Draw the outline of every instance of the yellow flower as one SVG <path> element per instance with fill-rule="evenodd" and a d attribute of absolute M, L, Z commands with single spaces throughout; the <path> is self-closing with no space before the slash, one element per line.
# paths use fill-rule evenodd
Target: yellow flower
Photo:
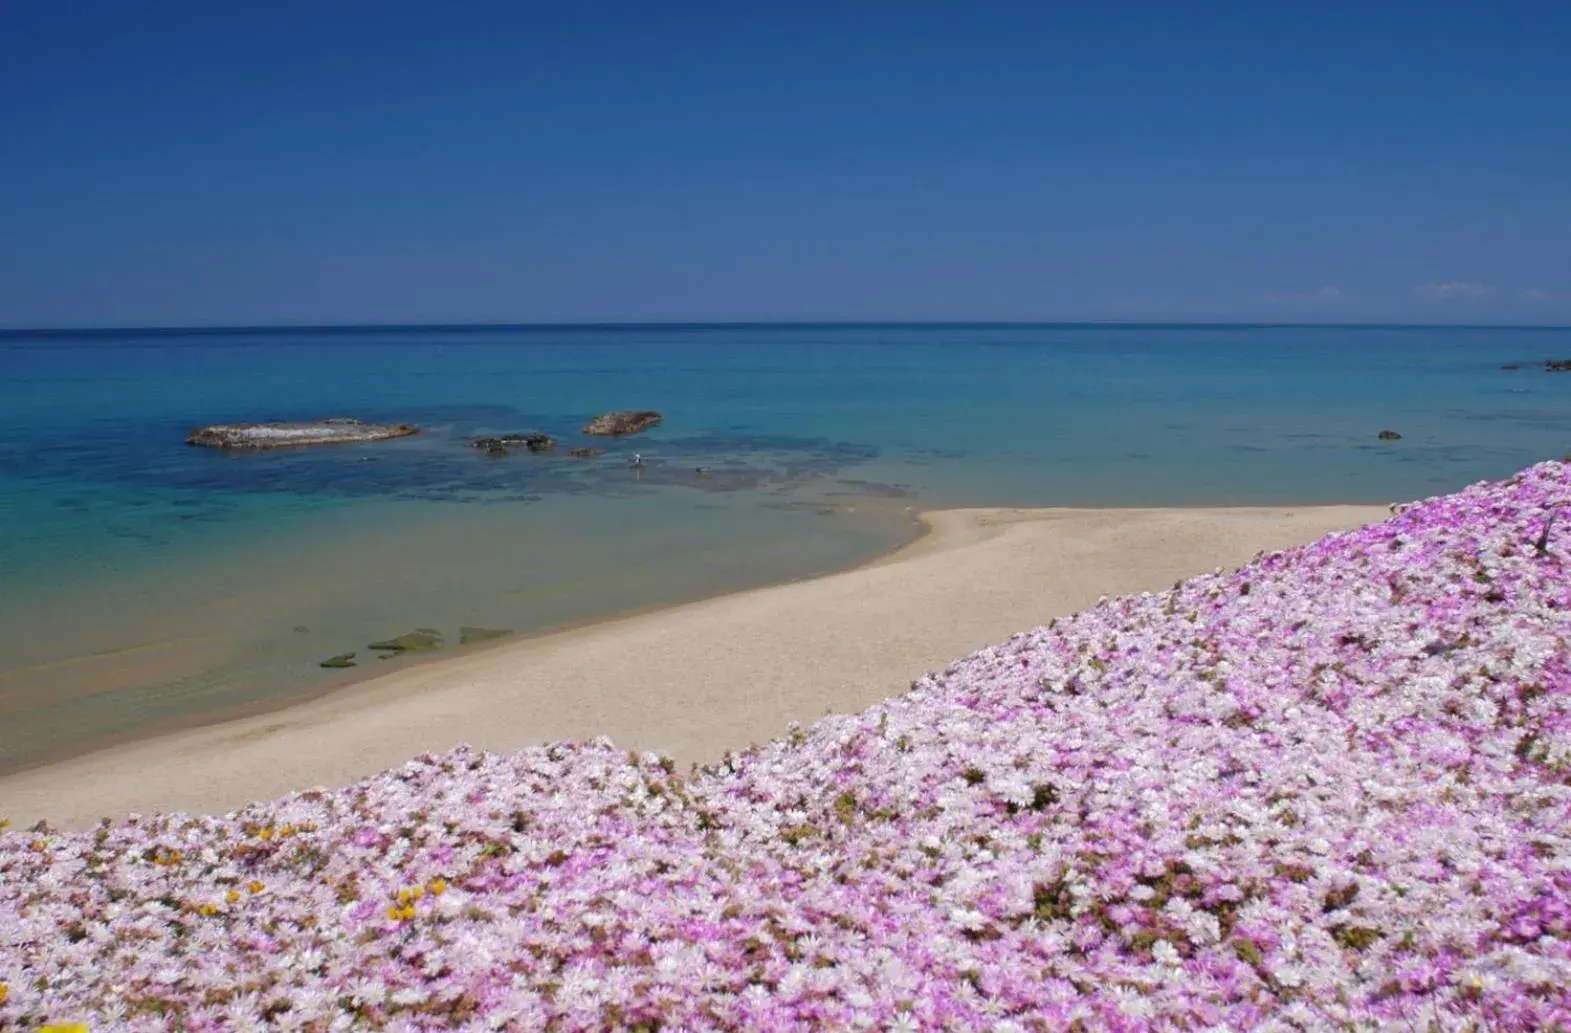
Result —
<path fill-rule="evenodd" d="M 227 901 L 232 904 L 236 902 L 241 898 L 241 894 L 236 890 L 232 889 L 227 892 L 226 897 Z"/>
<path fill-rule="evenodd" d="M 71 1023 L 67 1024 L 51 1024 L 41 1027 L 38 1033 L 89 1033 L 89 1027 L 85 1024 L 78 1024 Z"/>
<path fill-rule="evenodd" d="M 0 832 L 7 828 L 12 824 L 11 819 L 0 818 Z"/>
<path fill-rule="evenodd" d="M 441 878 L 435 878 L 428 885 L 428 889 L 432 895 L 439 896 L 445 891 L 447 884 L 445 880 Z"/>
<path fill-rule="evenodd" d="M 259 894 L 265 889 L 265 885 L 259 881 L 253 880 L 247 884 L 248 890 L 253 894 Z"/>
<path fill-rule="evenodd" d="M 201 915 L 210 917 L 215 914 L 220 910 L 217 904 L 209 903 L 202 903 L 197 910 Z"/>
<path fill-rule="evenodd" d="M 0 1004 L 3 1004 L 9 995 L 9 989 L 8 984 L 0 983 Z"/>

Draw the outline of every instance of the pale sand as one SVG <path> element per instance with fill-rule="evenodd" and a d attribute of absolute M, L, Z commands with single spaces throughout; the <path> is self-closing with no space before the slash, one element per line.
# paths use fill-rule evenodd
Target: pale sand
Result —
<path fill-rule="evenodd" d="M 29 825 L 42 816 L 56 826 L 83 827 L 102 817 L 173 810 L 211 814 L 314 786 L 339 786 L 464 741 L 499 752 L 542 742 L 608 735 L 621 746 L 667 753 L 685 765 L 780 736 L 792 721 L 810 722 L 828 713 L 854 711 L 906 690 L 912 680 L 968 653 L 1096 603 L 1100 596 L 1164 589 L 1183 577 L 1247 562 L 1256 555 L 1387 518 L 1383 507 L 1342 506 L 1263 509 L 1071 510 L 954 510 L 925 514 L 930 533 L 879 561 L 837 574 L 727 596 L 512 642 L 394 671 L 281 711 L 173 733 L 0 778 L 0 814 Z"/>

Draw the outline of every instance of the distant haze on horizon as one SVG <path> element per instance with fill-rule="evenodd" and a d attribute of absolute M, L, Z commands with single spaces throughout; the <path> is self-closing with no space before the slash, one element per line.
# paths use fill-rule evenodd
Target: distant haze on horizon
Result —
<path fill-rule="evenodd" d="M 1571 324 L 1571 5 L 1527 2 L 1274 5 L 1111 3 L 1080 11 L 1050 4 L 832 4 L 389 2 L 222 4 L 169 0 L 145 4 L 0 2 L 0 327 L 770 321 L 1025 321 Z"/>

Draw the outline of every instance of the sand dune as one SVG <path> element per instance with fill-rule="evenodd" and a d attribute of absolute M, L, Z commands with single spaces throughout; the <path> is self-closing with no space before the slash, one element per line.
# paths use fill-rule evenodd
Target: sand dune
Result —
<path fill-rule="evenodd" d="M 855 710 L 905 689 L 911 680 L 960 656 L 1096 602 L 1099 596 L 1166 588 L 1178 579 L 1387 517 L 1383 507 L 1103 510 L 953 510 L 925 514 L 930 534 L 885 558 L 853 570 L 512 642 L 396 671 L 285 710 L 152 738 L 0 779 L 0 814 L 28 824 L 41 817 L 68 828 L 139 811 L 217 812 L 315 785 L 337 786 L 462 741 L 499 751 L 544 741 L 609 735 L 621 746 L 666 752 L 681 762 L 717 759 L 724 751 L 782 735 L 791 721 L 809 722 L 831 711 Z"/>

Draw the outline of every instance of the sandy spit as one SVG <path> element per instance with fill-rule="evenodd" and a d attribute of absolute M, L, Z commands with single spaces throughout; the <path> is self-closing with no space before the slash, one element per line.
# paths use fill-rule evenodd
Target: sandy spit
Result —
<path fill-rule="evenodd" d="M 1180 578 L 1249 561 L 1253 556 L 1387 518 L 1383 506 L 1212 509 L 964 509 L 923 514 L 930 533 L 886 557 L 856 569 L 511 642 L 392 672 L 279 711 L 151 738 L 0 778 L 0 814 L 26 826 L 43 817 L 57 827 L 85 827 L 102 817 L 161 811 L 218 813 L 308 787 L 336 787 L 463 741 L 499 752 L 548 741 L 609 736 L 621 746 L 667 753 L 684 765 L 783 735 L 791 721 L 810 722 L 828 713 L 854 711 L 905 690 L 912 680 L 974 650 L 1094 604 L 1100 596 L 1164 589 Z"/>

